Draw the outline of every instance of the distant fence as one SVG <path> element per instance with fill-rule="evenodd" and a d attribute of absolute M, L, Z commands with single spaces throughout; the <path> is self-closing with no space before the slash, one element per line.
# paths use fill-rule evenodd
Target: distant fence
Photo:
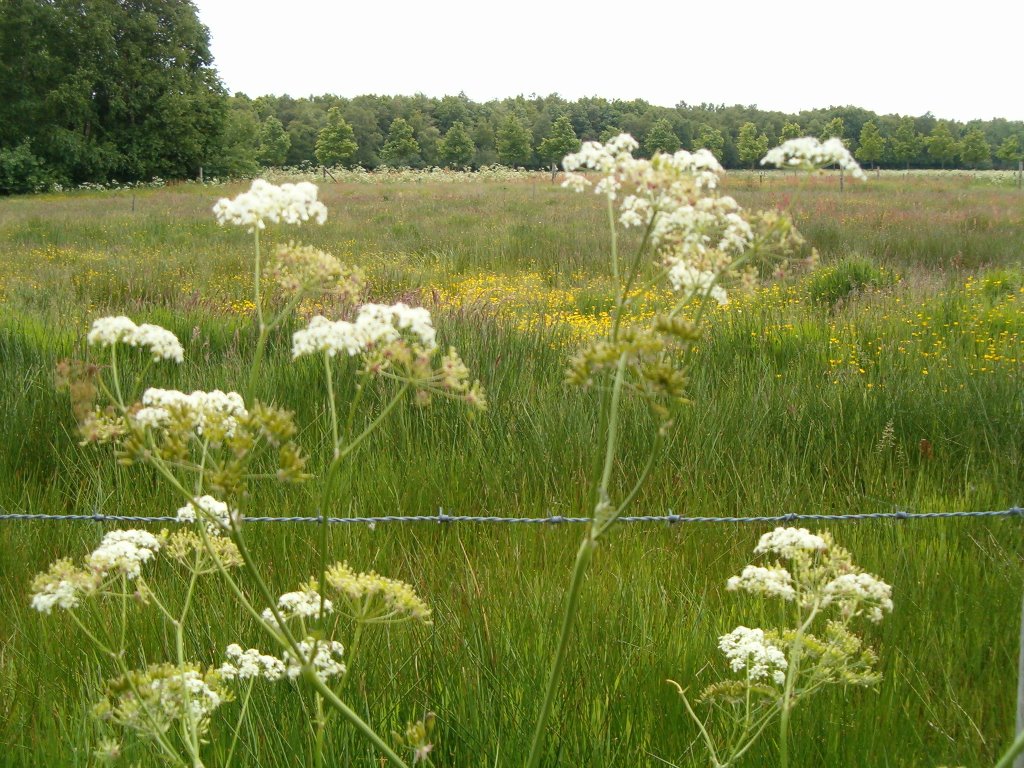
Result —
<path fill-rule="evenodd" d="M 909 512 L 903 511 L 828 515 L 790 513 L 772 516 L 733 516 L 725 517 L 676 515 L 671 513 L 664 515 L 623 516 L 618 519 L 624 523 L 666 523 L 670 525 L 689 523 L 723 523 L 740 524 L 793 523 L 802 521 L 839 522 L 874 520 L 895 520 L 900 521 L 969 518 L 1024 517 L 1024 507 L 1012 507 L 1006 510 L 986 511 L 933 512 Z M 591 518 L 554 515 L 546 517 L 509 517 L 447 514 L 441 508 L 436 515 L 393 515 L 362 517 L 327 517 L 326 522 L 330 524 L 357 524 L 372 525 L 388 523 L 486 523 L 551 525 L 581 523 L 589 523 Z M 179 522 L 175 516 L 136 516 L 96 514 L 65 515 L 32 513 L 14 513 L 3 511 L 0 515 L 0 521 L 125 522 L 145 523 Z M 243 518 L 248 523 L 321 523 L 323 518 L 316 516 L 255 516 Z"/>

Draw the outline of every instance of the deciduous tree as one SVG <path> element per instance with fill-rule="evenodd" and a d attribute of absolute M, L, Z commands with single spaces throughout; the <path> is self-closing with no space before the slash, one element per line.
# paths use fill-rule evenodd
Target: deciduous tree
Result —
<path fill-rule="evenodd" d="M 876 163 L 883 157 L 885 148 L 886 140 L 880 133 L 878 127 L 872 120 L 862 126 L 859 139 L 859 145 L 855 153 L 856 159 L 863 163 L 869 163 L 873 169 Z"/>
<path fill-rule="evenodd" d="M 381 152 L 381 159 L 384 164 L 393 167 L 416 167 L 421 163 L 420 148 L 418 143 L 415 139 L 412 126 L 403 118 L 396 118 L 391 124 L 387 138 Z"/>
<path fill-rule="evenodd" d="M 327 123 L 321 130 L 318 136 L 315 150 L 316 158 L 321 165 L 328 166 L 350 166 L 359 147 L 352 127 L 345 119 L 339 107 L 332 107 L 328 112 Z"/>
<path fill-rule="evenodd" d="M 644 140 L 644 151 L 651 156 L 658 152 L 662 152 L 670 154 L 674 153 L 680 149 L 681 143 L 670 122 L 666 119 L 662 118 L 653 123 Z"/>
<path fill-rule="evenodd" d="M 452 125 L 439 144 L 438 149 L 441 162 L 447 167 L 464 168 L 470 165 L 476 152 L 476 147 L 465 126 L 461 121 L 456 121 Z"/>
<path fill-rule="evenodd" d="M 764 156 L 768 149 L 768 137 L 765 133 L 758 134 L 756 124 L 752 122 L 746 122 L 741 127 L 737 139 L 736 149 L 741 164 L 753 168 Z"/>

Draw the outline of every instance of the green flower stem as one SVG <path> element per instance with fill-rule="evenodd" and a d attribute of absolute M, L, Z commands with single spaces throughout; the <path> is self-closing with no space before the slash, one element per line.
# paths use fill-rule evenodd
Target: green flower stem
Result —
<path fill-rule="evenodd" d="M 111 345 L 111 371 L 116 402 L 123 413 L 126 409 L 120 383 L 116 350 L 118 345 L 116 343 Z"/>
<path fill-rule="evenodd" d="M 616 370 L 616 374 L 613 386 L 608 422 L 607 440 L 604 465 L 600 485 L 600 502 L 608 499 L 608 492 L 617 448 L 618 428 L 618 416 L 621 394 L 627 362 L 627 356 L 624 352 L 619 358 Z"/>
<path fill-rule="evenodd" d="M 598 543 L 588 533 L 578 551 L 569 587 L 557 649 L 550 668 L 548 681 L 541 709 L 536 723 L 526 768 L 535 768 L 539 765 L 546 727 L 555 693 L 558 687 L 568 643 L 568 637 L 574 622 L 579 595 L 585 573 Z"/>
<path fill-rule="evenodd" d="M 664 437 L 659 430 L 644 467 L 631 490 L 608 519 L 597 527 L 595 538 L 603 534 L 625 511 L 639 493 L 661 451 L 664 441 Z"/>
<path fill-rule="evenodd" d="M 258 325 L 261 335 L 265 327 L 260 293 L 261 271 L 260 230 L 258 226 L 254 226 L 254 233 L 255 256 L 254 263 L 254 301 Z"/>
<path fill-rule="evenodd" d="M 318 695 L 315 699 L 316 712 L 315 717 L 314 768 L 323 768 L 324 762 L 324 752 L 326 728 L 326 717 L 323 704 L 323 697 Z"/>
<path fill-rule="evenodd" d="M 668 680 L 669 683 L 675 686 L 691 719 L 695 722 L 708 749 L 713 764 L 713 768 L 724 768 L 728 763 L 724 764 L 719 760 L 713 741 L 704 724 L 696 714 L 692 708 L 683 688 L 673 680 Z"/>
<path fill-rule="evenodd" d="M 239 716 L 236 724 L 226 760 L 223 768 L 230 768 L 238 742 L 241 729 L 247 713 L 253 687 L 256 679 L 251 677 L 244 696 Z"/>
<path fill-rule="evenodd" d="M 338 452 L 340 448 L 339 443 L 339 425 L 336 404 L 336 398 L 333 383 L 333 377 L 330 353 L 324 351 L 324 362 L 327 394 L 331 423 L 332 444 L 333 448 L 333 455 L 332 459 L 337 457 Z"/>
<path fill-rule="evenodd" d="M 337 696 L 334 692 L 319 676 L 311 666 L 307 664 L 302 669 L 304 679 L 311 684 L 320 696 L 329 704 L 338 711 L 398 768 L 408 768 L 407 764 L 381 739 L 379 735 Z"/>
<path fill-rule="evenodd" d="M 804 635 L 810 627 L 818 612 L 819 606 L 814 604 L 807 618 L 799 628 L 794 636 L 780 708 L 779 761 L 780 768 L 788 768 L 789 762 L 788 740 L 790 719 L 794 704 L 793 693 L 799 673 L 799 668 Z"/>
<path fill-rule="evenodd" d="M 1021 731 L 1007 751 L 1002 756 L 996 764 L 994 768 L 1012 768 L 1014 760 L 1017 756 L 1024 752 L 1024 731 Z"/>

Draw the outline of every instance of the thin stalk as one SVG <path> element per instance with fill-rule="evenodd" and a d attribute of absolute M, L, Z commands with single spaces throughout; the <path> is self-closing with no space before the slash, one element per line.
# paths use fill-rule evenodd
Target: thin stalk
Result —
<path fill-rule="evenodd" d="M 665 439 L 659 430 L 644 467 L 630 491 L 616 509 L 612 516 L 598 527 L 595 537 L 599 537 L 606 530 L 624 513 L 627 508 L 635 499 L 646 480 L 659 454 Z"/>
<path fill-rule="evenodd" d="M 123 412 L 126 408 L 121 388 L 118 367 L 116 349 L 117 351 L 117 343 L 111 345 L 111 371 L 117 405 Z"/>
<path fill-rule="evenodd" d="M 255 678 L 250 678 L 249 684 L 244 695 L 242 705 L 233 735 L 228 754 L 224 764 L 224 768 L 230 768 L 238 742 L 241 728 L 245 718 L 250 700 Z"/>
<path fill-rule="evenodd" d="M 575 617 L 579 595 L 586 571 L 598 543 L 588 534 L 580 545 L 571 578 L 557 647 L 552 663 L 541 709 L 536 723 L 526 768 L 537 768 L 540 760 L 545 731 L 555 693 L 559 684 L 568 643 L 568 639 Z"/>
<path fill-rule="evenodd" d="M 325 701 L 338 711 L 398 768 L 408 768 L 407 764 L 381 739 L 379 735 L 335 694 L 333 690 L 319 677 L 311 666 L 303 665 L 303 677 L 309 682 Z"/>
<path fill-rule="evenodd" d="M 315 719 L 316 725 L 314 751 L 314 768 L 323 768 L 324 762 L 324 746 L 326 730 L 326 718 L 322 696 L 318 695 L 315 697 L 316 703 L 316 712 Z"/>
<path fill-rule="evenodd" d="M 703 722 L 698 717 L 693 710 L 681 686 L 673 680 L 667 681 L 675 686 L 681 697 L 689 715 L 696 724 L 704 740 L 715 768 L 724 768 L 724 764 L 719 760 L 716 749 L 714 747 L 714 743 Z"/>
<path fill-rule="evenodd" d="M 788 768 L 789 764 L 788 739 L 791 713 L 794 706 L 793 697 L 793 691 L 799 671 L 803 635 L 806 633 L 818 612 L 818 606 L 814 604 L 807 618 L 798 629 L 793 640 L 781 704 L 779 746 L 779 760 L 780 768 Z"/>
<path fill-rule="evenodd" d="M 1020 731 L 1015 740 L 1012 744 L 995 765 L 994 768 L 1011 768 L 1014 760 L 1017 756 L 1024 752 L 1024 731 Z"/>

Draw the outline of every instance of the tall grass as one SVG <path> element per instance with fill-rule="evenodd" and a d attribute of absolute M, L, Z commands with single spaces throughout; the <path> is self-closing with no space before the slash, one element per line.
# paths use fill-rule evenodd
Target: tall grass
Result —
<path fill-rule="evenodd" d="M 885 179 L 838 193 L 833 177 L 821 177 L 794 198 L 800 224 L 830 262 L 857 254 L 904 277 L 898 284 L 865 290 L 829 308 L 812 304 L 806 284 L 763 295 L 717 316 L 700 346 L 681 429 L 638 501 L 638 512 L 718 516 L 821 512 L 1006 508 L 1021 503 L 1024 414 L 1020 196 L 1012 189 L 984 188 L 967 179 Z M 208 209 L 219 190 L 169 188 L 131 193 L 84 193 L 0 201 L 0 406 L 8 437 L 0 454 L 0 504 L 8 511 L 166 515 L 178 505 L 144 469 L 117 469 L 93 447 L 77 448 L 68 406 L 50 385 L 53 363 L 63 356 L 87 356 L 79 341 L 90 318 L 113 311 L 170 327 L 186 345 L 186 364 L 152 383 L 189 389 L 238 386 L 254 344 L 245 306 L 249 237 L 217 230 Z M 893 584 L 897 610 L 869 639 L 880 651 L 884 680 L 877 693 L 831 694 L 794 718 L 792 764 L 862 766 L 991 763 L 1010 737 L 1023 545 L 1018 519 L 825 525 L 865 568 Z M 434 627 L 380 636 L 348 683 L 358 709 L 387 732 L 432 710 L 438 713 L 437 765 L 514 766 L 524 761 L 578 532 L 565 526 L 407 525 L 338 526 L 329 531 L 330 556 L 407 580 L 435 607 Z M 554 721 L 549 765 L 702 766 L 698 736 L 665 678 L 703 685 L 718 634 L 772 617 L 771 608 L 724 591 L 725 579 L 740 569 L 763 525 L 665 525 L 619 527 L 590 571 Z M 470 424 L 446 407 L 400 413 L 362 449 L 349 496 L 332 500 L 331 514 L 451 513 L 510 515 L 586 514 L 586 478 L 596 448 L 589 397 L 561 384 L 572 329 L 521 330 L 530 303 L 511 301 L 505 307 L 435 305 L 440 339 L 456 346 L 487 387 L 491 410 Z M 329 184 L 320 192 L 333 214 L 327 225 L 303 237 L 365 267 L 379 296 L 424 300 L 468 275 L 540 273 L 553 289 L 593 291 L 583 311 L 599 312 L 605 229 L 597 202 L 539 182 L 404 187 Z M 105 525 L 0 522 L 0 765 L 87 765 L 100 730 L 87 714 L 107 664 L 83 649 L 72 629 L 29 610 L 28 581 L 54 559 L 94 547 Z M 325 429 L 319 372 L 313 363 L 292 364 L 285 329 L 272 339 L 258 393 L 296 411 L 299 422 Z M 315 569 L 319 532 L 311 525 L 265 524 L 249 535 L 275 589 L 291 589 Z M 292 765 L 309 720 L 279 691 L 256 698 L 262 728 L 241 738 L 247 765 Z M 203 632 L 189 652 L 203 661 L 216 662 L 227 643 L 253 636 L 253 624 L 210 582 L 200 603 Z M 793 200 L 796 187 L 779 175 L 762 184 L 741 176 L 730 191 L 751 207 Z M 328 764 L 373 765 L 376 757 L 347 729 L 335 722 Z M 164 655 L 169 642 L 154 614 L 142 611 L 135 664 Z M 313 514 L 312 501 L 302 490 L 273 490 L 273 515 Z M 640 461 L 645 418 L 638 409 L 625 424 L 623 461 Z M 768 743 L 745 763 L 759 766 L 774 753 Z M 152 766 L 154 758 L 137 748 L 128 758 Z"/>

